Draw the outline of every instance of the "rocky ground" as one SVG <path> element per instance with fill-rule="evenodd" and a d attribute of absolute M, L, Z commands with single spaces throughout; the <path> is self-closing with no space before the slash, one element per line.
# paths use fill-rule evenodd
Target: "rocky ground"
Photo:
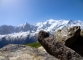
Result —
<path fill-rule="evenodd" d="M 38 49 L 36 48 L 31 47 L 22 45 L 12 44 L 10 44 L 0 49 L 0 60 L 58 60 L 58 59 L 50 55 L 45 51 L 44 51 L 39 48 Z"/>

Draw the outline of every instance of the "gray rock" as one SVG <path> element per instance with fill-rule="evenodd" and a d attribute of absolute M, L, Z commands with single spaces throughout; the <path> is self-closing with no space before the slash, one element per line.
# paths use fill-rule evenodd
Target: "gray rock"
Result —
<path fill-rule="evenodd" d="M 10 59 L 4 56 L 1 56 L 0 54 L 0 60 L 8 60 Z"/>
<path fill-rule="evenodd" d="M 39 49 L 27 46 L 23 45 L 14 44 L 10 44 L 0 49 L 0 54 L 3 59 L 0 60 L 6 59 L 3 57 L 7 57 L 9 60 L 58 60 L 58 59 L 50 55 L 45 51 L 43 51 Z"/>
<path fill-rule="evenodd" d="M 54 35 L 56 39 L 64 44 L 66 44 L 67 40 L 68 41 L 67 45 L 71 45 L 76 39 L 79 35 L 80 37 L 80 30 L 81 32 L 80 26 L 71 26 L 73 27 L 68 27 L 61 30 L 59 30 L 55 31 L 55 35 Z"/>
<path fill-rule="evenodd" d="M 42 30 L 41 30 L 38 35 L 38 40 L 45 49 L 50 55 L 52 55 L 61 60 L 83 60 L 83 57 L 73 50 L 68 47 L 62 42 L 58 40 L 53 36 L 50 35 L 46 32 Z M 69 39 L 72 41 L 71 39 L 73 39 L 79 36 L 80 34 L 79 35 L 80 31 L 80 27 L 75 27 L 73 28 L 72 28 L 68 31 L 73 34 L 71 35 L 73 36 L 68 36 L 68 39 L 66 37 L 67 40 L 64 41 L 66 41 Z M 73 44 L 75 41 L 75 39 L 72 43 Z M 74 32 L 69 31 L 71 30 Z M 71 43 L 68 44 L 70 44 L 71 46 Z M 74 28 L 75 28 L 75 29 L 74 30 Z M 74 37 L 74 35 L 75 35 L 75 36 Z"/>
<path fill-rule="evenodd" d="M 55 32 L 55 36 L 56 40 L 60 41 L 62 43 L 68 47 L 72 49 L 82 56 L 83 56 L 83 30 L 80 29 L 80 26 L 72 26 L 74 27 L 69 27 L 62 30 L 59 30 Z"/>

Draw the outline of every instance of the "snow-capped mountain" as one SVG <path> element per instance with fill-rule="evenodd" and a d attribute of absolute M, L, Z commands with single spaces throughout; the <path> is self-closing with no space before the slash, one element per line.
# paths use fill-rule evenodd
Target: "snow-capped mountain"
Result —
<path fill-rule="evenodd" d="M 23 24 L 22 24 L 16 27 L 14 32 L 18 32 L 23 31 L 23 32 L 30 31 L 31 32 L 32 31 L 36 31 L 36 27 L 27 23 Z"/>
<path fill-rule="evenodd" d="M 55 20 L 51 19 L 49 20 L 48 20 L 42 23 L 43 22 L 39 23 L 38 23 L 34 26 L 37 26 L 37 31 L 40 31 L 41 29 L 49 32 L 54 31 L 57 29 L 59 29 L 67 25 L 69 21 L 70 20 Z"/>
<path fill-rule="evenodd" d="M 61 29 L 68 26 L 74 26 L 78 25 L 79 26 L 83 26 L 83 25 L 82 21 L 78 20 L 77 21 L 67 20 L 55 20 L 52 19 L 48 20 L 44 22 L 39 22 L 34 25 L 31 25 L 27 23 L 22 24 L 18 26 L 14 26 L 4 25 L 0 26 L 0 35 L 9 34 L 14 33 L 25 32 L 29 31 L 31 33 L 35 32 L 36 33 L 40 31 L 40 30 L 44 30 L 49 32 L 54 31 L 57 29 Z"/>
<path fill-rule="evenodd" d="M 0 47 L 4 47 L 3 46 L 11 43 L 18 44 L 25 44 L 33 42 L 37 42 L 37 35 L 40 30 L 43 30 L 51 33 L 52 34 L 53 34 L 55 30 L 62 29 L 66 27 L 73 26 L 81 26 L 82 29 L 83 25 L 82 21 L 78 20 L 77 21 L 69 20 L 55 20 L 51 19 L 49 20 L 48 20 L 44 22 L 38 22 L 37 24 L 33 25 L 27 24 L 29 23 L 22 24 L 18 26 L 12 26 L 4 25 L 0 26 Z"/>
<path fill-rule="evenodd" d="M 31 25 L 27 23 L 23 23 L 25 24 L 22 24 L 18 26 L 12 26 L 4 25 L 0 26 L 0 33 L 1 35 L 14 33 L 22 32 L 31 31 L 29 32 L 33 31 L 36 31 L 37 27 L 36 29 L 36 26 Z"/>

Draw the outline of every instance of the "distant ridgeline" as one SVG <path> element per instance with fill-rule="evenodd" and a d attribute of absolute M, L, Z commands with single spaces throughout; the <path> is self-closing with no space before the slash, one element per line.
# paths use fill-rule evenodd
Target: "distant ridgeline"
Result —
<path fill-rule="evenodd" d="M 30 43 L 37 42 L 37 36 L 39 31 L 42 30 L 49 32 L 50 34 L 54 34 L 55 30 L 61 29 L 71 26 L 77 26 L 77 25 L 82 27 L 83 25 L 83 23 L 80 21 L 65 20 L 46 20 L 48 21 L 38 23 L 34 25 L 31 25 L 27 23 L 17 26 L 4 25 L 0 26 L 0 48 L 8 44 L 26 44 Z"/>

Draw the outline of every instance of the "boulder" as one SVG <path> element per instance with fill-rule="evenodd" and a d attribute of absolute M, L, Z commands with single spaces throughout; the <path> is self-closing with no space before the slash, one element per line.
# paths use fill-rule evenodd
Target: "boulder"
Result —
<path fill-rule="evenodd" d="M 82 46 L 78 47 L 81 49 L 76 50 L 76 47 L 74 46 L 78 46 L 76 44 L 78 43 L 79 45 L 81 41 L 79 41 L 79 37 L 81 40 L 82 38 L 80 38 L 80 33 L 81 30 L 79 26 L 75 26 L 73 27 L 72 27 L 65 31 L 59 30 L 60 34 L 58 34 L 62 36 L 58 36 L 58 37 L 57 39 L 57 35 L 53 36 L 46 32 L 42 30 L 39 32 L 38 36 L 38 40 L 39 42 L 45 49 L 50 55 L 52 55 L 57 58 L 61 60 L 83 60 L 82 54 L 79 53 L 79 51 L 83 51 L 81 48 L 82 48 Z"/>
<path fill-rule="evenodd" d="M 0 60 L 58 60 L 58 59 L 50 55 L 45 51 L 43 51 L 39 49 L 28 46 L 15 44 L 10 44 L 0 49 Z"/>
<path fill-rule="evenodd" d="M 54 37 L 55 35 L 56 40 L 60 41 L 61 42 L 68 47 L 72 49 L 82 56 L 83 56 L 83 30 L 80 29 L 80 26 L 71 26 L 73 27 L 69 27 L 62 29 L 64 30 L 60 30 L 56 31 Z"/>
<path fill-rule="evenodd" d="M 67 46 L 72 44 L 77 38 L 79 35 L 80 37 L 80 30 L 81 32 L 80 26 L 71 26 L 73 27 L 68 27 L 61 30 L 59 30 L 55 31 L 55 34 L 54 35 L 56 39 L 64 44 L 68 45 Z M 68 43 L 67 44 L 67 42 L 68 42 Z"/>

